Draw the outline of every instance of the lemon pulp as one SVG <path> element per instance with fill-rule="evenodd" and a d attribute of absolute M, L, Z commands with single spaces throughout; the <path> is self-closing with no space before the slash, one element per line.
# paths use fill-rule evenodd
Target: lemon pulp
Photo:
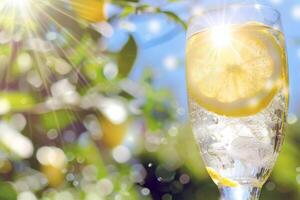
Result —
<path fill-rule="evenodd" d="M 267 107 L 277 93 L 285 86 L 287 81 L 286 72 L 286 59 L 283 36 L 281 32 L 273 30 L 269 27 L 256 23 L 251 23 L 243 25 L 229 25 L 216 29 L 209 29 L 195 34 L 189 38 L 187 46 L 187 76 L 189 97 L 208 110 L 221 115 L 236 117 L 253 115 Z"/>

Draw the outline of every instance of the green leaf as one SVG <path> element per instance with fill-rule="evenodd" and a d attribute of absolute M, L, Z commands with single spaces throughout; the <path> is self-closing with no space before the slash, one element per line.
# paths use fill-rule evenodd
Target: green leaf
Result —
<path fill-rule="evenodd" d="M 154 99 L 148 98 L 146 103 L 143 108 L 144 114 L 148 127 L 151 131 L 156 131 L 163 128 L 164 126 L 168 121 L 171 117 L 169 111 L 168 113 L 167 108 L 163 101 L 161 102 Z"/>
<path fill-rule="evenodd" d="M 16 192 L 11 185 L 12 184 L 10 184 L 6 182 L 0 182 L 0 199 L 3 200 L 16 200 L 17 198 L 17 194 Z"/>
<path fill-rule="evenodd" d="M 140 1 L 138 0 L 117 0 L 119 1 L 123 2 L 121 1 L 126 2 L 136 2 L 136 3 Z"/>
<path fill-rule="evenodd" d="M 111 0 L 111 2 L 116 4 L 129 2 L 130 4 L 130 2 L 137 3 L 140 1 L 138 0 Z"/>
<path fill-rule="evenodd" d="M 174 13 L 170 11 L 161 11 L 160 9 L 160 12 L 166 15 L 171 19 L 178 23 L 179 24 L 186 30 L 187 30 L 187 26 L 186 22 L 183 21 L 179 16 Z"/>
<path fill-rule="evenodd" d="M 121 12 L 120 17 L 126 17 L 131 14 L 135 13 L 136 10 L 135 7 L 127 6 L 128 7 L 124 7 L 122 13 Z"/>
<path fill-rule="evenodd" d="M 156 131 L 163 128 L 175 118 L 174 108 L 172 102 L 172 97 L 171 93 L 167 90 L 154 90 L 150 85 L 146 85 L 145 87 L 146 95 L 146 101 L 142 108 L 146 121 L 148 128 L 152 131 Z"/>
<path fill-rule="evenodd" d="M 68 110 L 58 110 L 60 111 L 55 111 L 44 114 L 41 117 L 41 121 L 44 128 L 48 130 L 51 129 L 56 129 L 60 130 L 64 128 L 72 123 L 76 120 L 75 114 Z"/>
<path fill-rule="evenodd" d="M 0 100 L 3 101 L 7 102 L 10 108 L 10 111 L 13 112 L 23 111 L 28 110 L 34 107 L 36 103 L 36 102 L 33 96 L 27 93 L 17 92 L 1 92 L 0 95 Z"/>
<path fill-rule="evenodd" d="M 135 11 L 137 7 L 139 4 L 139 0 L 110 0 L 110 4 L 111 3 L 124 9 L 129 8 L 129 9 L 131 8 Z M 123 17 L 124 16 L 122 12 L 120 16 L 121 17 Z M 126 10 L 125 13 L 127 12 Z"/>
<path fill-rule="evenodd" d="M 118 61 L 119 73 L 121 77 L 125 77 L 129 74 L 133 67 L 137 56 L 138 48 L 136 43 L 135 40 L 131 34 L 127 42 L 119 53 Z"/>

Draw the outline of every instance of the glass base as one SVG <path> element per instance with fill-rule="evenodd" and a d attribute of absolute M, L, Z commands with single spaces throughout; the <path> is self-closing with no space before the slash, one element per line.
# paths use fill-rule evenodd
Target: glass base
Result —
<path fill-rule="evenodd" d="M 219 187 L 220 193 L 221 193 L 221 197 L 220 200 L 258 200 L 260 195 L 261 188 L 250 186 L 252 185 L 240 185 L 242 186 L 234 187 Z"/>

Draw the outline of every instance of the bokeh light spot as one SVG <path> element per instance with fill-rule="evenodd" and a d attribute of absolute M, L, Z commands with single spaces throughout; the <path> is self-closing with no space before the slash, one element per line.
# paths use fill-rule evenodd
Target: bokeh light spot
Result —
<path fill-rule="evenodd" d="M 11 108 L 10 103 L 6 98 L 0 98 L 0 114 L 2 114 L 0 115 L 5 114 L 10 111 Z"/>
<path fill-rule="evenodd" d="M 299 20 L 300 20 L 300 5 L 298 4 L 296 5 L 293 7 L 292 6 L 292 11 L 291 12 L 294 19 Z"/>
<path fill-rule="evenodd" d="M 18 195 L 17 200 L 37 200 L 36 196 L 31 192 L 29 191 L 25 191 L 27 192 L 22 192 Z"/>
<path fill-rule="evenodd" d="M 125 163 L 129 161 L 131 157 L 131 153 L 129 149 L 127 147 L 120 145 L 122 146 L 117 146 L 119 147 L 114 148 L 112 154 L 114 159 L 119 163 Z"/>

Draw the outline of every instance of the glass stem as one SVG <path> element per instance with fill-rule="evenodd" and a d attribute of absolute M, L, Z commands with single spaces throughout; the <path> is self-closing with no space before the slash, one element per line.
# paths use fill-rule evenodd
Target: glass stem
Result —
<path fill-rule="evenodd" d="M 219 187 L 219 188 L 221 195 L 221 199 L 219 200 L 258 200 L 260 195 L 261 188 L 250 186 L 252 185 L 241 185 L 237 187 Z"/>

